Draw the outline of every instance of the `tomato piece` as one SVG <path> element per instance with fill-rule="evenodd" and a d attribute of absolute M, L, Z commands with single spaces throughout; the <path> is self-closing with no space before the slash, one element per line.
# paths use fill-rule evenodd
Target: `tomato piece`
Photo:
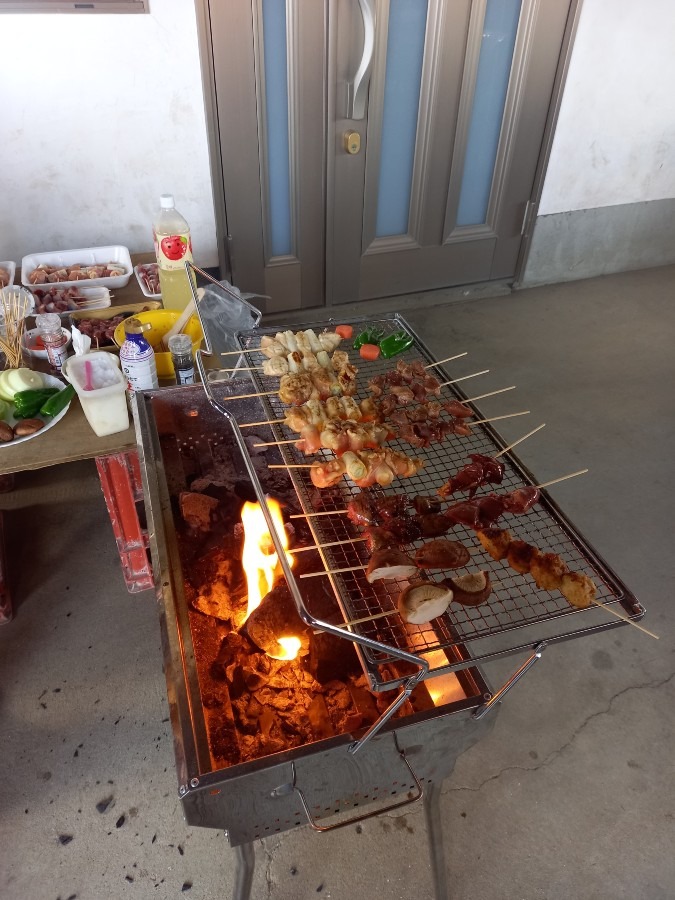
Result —
<path fill-rule="evenodd" d="M 377 360 L 380 355 L 380 350 L 379 346 L 372 344 L 363 344 L 359 350 L 360 355 L 364 360 L 371 361 Z"/>
<path fill-rule="evenodd" d="M 344 339 L 347 340 L 351 338 L 353 334 L 353 329 L 351 325 L 339 325 L 335 328 L 335 332 L 339 335 Z"/>

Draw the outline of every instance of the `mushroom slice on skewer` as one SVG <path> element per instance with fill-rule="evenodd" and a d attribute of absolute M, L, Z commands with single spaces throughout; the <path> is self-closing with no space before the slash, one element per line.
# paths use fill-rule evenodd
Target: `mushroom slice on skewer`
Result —
<path fill-rule="evenodd" d="M 407 623 L 420 625 L 426 624 L 444 613 L 447 609 L 453 597 L 453 592 L 447 586 L 431 582 L 418 582 L 407 587 L 401 594 L 398 601 L 398 607 L 400 615 Z"/>
<path fill-rule="evenodd" d="M 449 578 L 444 581 L 453 591 L 453 601 L 465 606 L 478 606 L 486 602 L 491 592 L 491 583 L 488 571 L 479 571 L 466 574 L 453 579 Z"/>
<path fill-rule="evenodd" d="M 404 552 L 394 548 L 380 549 L 373 553 L 366 570 L 366 578 L 369 583 L 379 580 L 403 577 L 410 577 L 417 573 L 417 566 Z"/>

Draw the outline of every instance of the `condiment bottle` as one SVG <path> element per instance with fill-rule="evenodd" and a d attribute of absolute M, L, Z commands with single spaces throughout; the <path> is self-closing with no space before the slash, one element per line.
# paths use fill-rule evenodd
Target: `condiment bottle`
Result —
<path fill-rule="evenodd" d="M 189 335 L 183 333 L 179 333 L 169 338 L 168 345 L 171 355 L 177 384 L 193 384 L 195 381 L 195 376 L 194 365 L 192 355 L 192 341 Z"/>
<path fill-rule="evenodd" d="M 36 325 L 45 347 L 49 361 L 54 370 L 60 373 L 61 368 L 67 357 L 67 346 L 68 339 L 63 330 L 60 315 L 53 313 L 45 313 L 36 316 Z"/>
<path fill-rule="evenodd" d="M 154 246 L 157 260 L 163 308 L 183 310 L 192 299 L 191 290 L 185 268 L 185 261 L 192 261 L 192 249 L 189 226 L 186 220 L 175 208 L 173 194 L 163 194 L 160 198 L 160 211 L 153 225 Z"/>
<path fill-rule="evenodd" d="M 120 360 L 123 372 L 127 381 L 127 387 L 129 391 L 147 390 L 159 387 L 154 350 L 144 337 L 142 333 L 152 329 L 151 323 L 142 323 L 137 317 L 131 317 L 124 322 L 125 340 L 120 350 Z"/>

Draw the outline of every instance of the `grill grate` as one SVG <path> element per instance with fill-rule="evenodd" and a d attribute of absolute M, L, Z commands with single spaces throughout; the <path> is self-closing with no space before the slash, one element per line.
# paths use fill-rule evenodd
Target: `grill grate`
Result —
<path fill-rule="evenodd" d="M 478 607 L 463 607 L 453 602 L 447 613 L 427 626 L 412 626 L 404 623 L 396 611 L 397 597 L 407 582 L 388 581 L 370 585 L 361 569 L 331 576 L 332 585 L 347 620 L 359 619 L 391 609 L 392 615 L 354 626 L 359 633 L 390 647 L 425 655 L 467 644 L 474 662 L 486 658 L 476 646 L 478 642 L 554 621 L 568 630 L 555 635 L 554 640 L 615 623 L 600 609 L 576 610 L 561 595 L 538 590 L 531 576 L 523 576 L 487 555 L 472 530 L 458 526 L 447 536 L 462 541 L 471 553 L 470 570 L 488 569 L 494 587 L 488 602 Z M 630 614 L 639 618 L 645 611 L 565 518 L 544 492 L 540 503 L 524 516 L 505 516 L 498 524 L 541 550 L 560 554 L 572 571 L 583 572 L 594 580 L 602 603 L 622 603 Z M 490 425 L 479 425 L 469 437 L 452 436 L 421 451 L 397 439 L 387 446 L 425 459 L 425 467 L 412 478 L 395 480 L 388 489 L 371 488 L 369 492 L 383 494 L 434 495 L 451 474 L 467 464 L 471 453 L 494 454 L 507 445 Z M 304 513 L 344 510 L 347 501 L 361 491 L 344 477 L 339 483 L 339 493 L 318 491 L 311 483 L 308 469 L 290 468 L 290 474 Z M 433 357 L 400 316 L 368 321 L 388 332 L 405 329 L 415 340 L 411 348 L 392 361 L 365 362 L 357 357 L 360 370 L 358 400 L 367 398 L 367 379 L 390 370 L 397 360 L 434 362 Z M 326 543 L 359 537 L 363 531 L 337 512 L 308 519 L 317 543 Z M 365 566 L 369 556 L 364 543 L 347 544 L 323 549 L 326 566 L 332 570 Z M 511 451 L 503 457 L 505 476 L 499 492 L 537 483 Z M 391 688 L 391 671 L 381 678 L 378 669 L 392 657 L 361 647 L 357 648 L 374 687 Z M 251 367 L 261 364 L 263 357 L 258 350 L 261 334 L 274 334 L 279 328 L 266 328 L 237 335 Z M 315 457 L 306 457 L 290 443 L 279 448 L 286 464 L 309 463 L 320 456 L 333 457 L 325 450 Z M 256 434 L 270 434 L 265 440 L 286 440 L 297 436 L 284 425 L 258 426 Z M 432 675 L 461 666 L 462 657 L 443 654 L 442 660 L 429 658 Z M 286 410 L 276 394 L 262 398 L 271 419 L 283 419 Z M 251 375 L 258 391 L 275 391 L 279 381 L 255 371 Z M 443 387 L 443 397 L 465 401 L 468 395 L 457 385 Z M 453 373 L 440 367 L 436 370 L 443 381 L 462 375 L 458 367 Z M 472 395 L 484 394 L 478 379 L 470 382 Z M 439 580 L 452 572 L 428 573 L 429 580 Z M 504 413 L 518 407 L 512 402 L 504 405 Z M 424 542 L 417 541 L 404 549 L 412 551 Z M 526 634 L 527 645 L 538 639 Z M 522 647 L 512 647 L 504 652 L 515 652 Z M 479 494 L 491 491 L 489 487 L 480 489 Z M 450 502 L 466 498 L 462 493 Z M 471 404 L 481 419 L 477 405 Z M 312 326 L 320 330 L 326 324 Z"/>

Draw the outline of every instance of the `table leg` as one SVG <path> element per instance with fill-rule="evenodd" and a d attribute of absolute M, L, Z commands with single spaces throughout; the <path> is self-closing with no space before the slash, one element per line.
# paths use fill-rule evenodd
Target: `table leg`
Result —
<path fill-rule="evenodd" d="M 128 590 L 133 593 L 152 588 L 154 584 L 148 549 L 148 534 L 141 524 L 138 513 L 143 500 L 142 486 L 138 456 L 135 450 L 96 458 L 97 469 L 119 552 L 123 573 Z"/>
<path fill-rule="evenodd" d="M 4 525 L 2 513 L 0 511 L 0 624 L 4 624 L 8 622 L 12 619 L 13 613 L 10 593 L 7 581 L 7 572 L 4 541 Z"/>

